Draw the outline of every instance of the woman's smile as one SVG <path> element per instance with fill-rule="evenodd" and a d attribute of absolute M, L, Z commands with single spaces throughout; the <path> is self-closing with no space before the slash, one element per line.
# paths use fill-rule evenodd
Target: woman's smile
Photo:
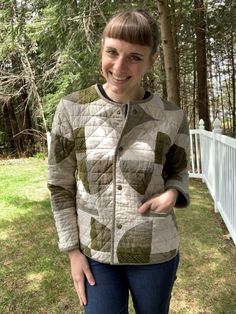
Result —
<path fill-rule="evenodd" d="M 119 84 L 123 84 L 127 82 L 131 77 L 132 76 L 126 75 L 119 75 L 112 73 L 114 72 L 109 72 L 109 73 L 111 77 L 111 81 L 112 79 L 114 83 Z"/>

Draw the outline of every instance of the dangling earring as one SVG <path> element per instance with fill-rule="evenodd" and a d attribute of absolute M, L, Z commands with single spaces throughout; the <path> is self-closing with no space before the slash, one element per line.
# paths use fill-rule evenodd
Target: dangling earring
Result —
<path fill-rule="evenodd" d="M 104 83 L 105 81 L 105 77 L 103 73 L 102 66 L 100 69 L 100 75 L 101 83 Z"/>

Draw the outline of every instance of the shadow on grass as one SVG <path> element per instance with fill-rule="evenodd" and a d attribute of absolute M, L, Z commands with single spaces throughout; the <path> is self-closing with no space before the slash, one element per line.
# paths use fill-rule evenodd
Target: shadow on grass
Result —
<path fill-rule="evenodd" d="M 236 313 L 236 249 L 231 242 L 226 242 L 223 237 L 225 231 L 222 227 L 221 217 L 213 212 L 213 202 L 204 184 L 198 180 L 191 180 L 191 188 L 192 204 L 186 209 L 177 210 L 177 216 L 181 237 L 181 261 L 178 276 L 174 290 L 174 296 L 172 304 L 172 313 L 223 313 L 227 314 Z"/>
<path fill-rule="evenodd" d="M 50 202 L 48 198 L 40 201 L 27 200 L 27 198 L 18 196 L 11 199 L 12 205 L 17 205 L 17 212 L 22 208 L 22 213 L 18 213 L 16 216 L 12 215 L 0 221 L 0 262 L 1 266 L 0 271 L 0 286 L 5 288 L 0 290 L 0 313 L 78 313 L 79 303 L 78 299 L 74 291 L 70 276 L 68 259 L 66 254 L 62 254 L 58 251 L 57 244 L 57 238 L 50 206 Z"/>
<path fill-rule="evenodd" d="M 0 289 L 0 313 L 6 314 L 31 313 L 61 313 L 74 314 L 79 312 L 79 301 L 74 291 L 71 279 L 67 255 L 59 252 L 57 246 L 57 238 L 52 215 L 49 198 L 34 201 L 24 196 L 13 196 L 6 201 L 17 210 L 0 221 L 0 286 L 5 288 Z M 178 209 L 176 213 L 181 236 L 181 262 L 173 295 L 171 313 L 180 313 L 187 314 L 198 313 L 232 314 L 236 313 L 236 267 L 235 248 L 223 239 L 223 232 L 219 216 L 212 212 L 213 204 L 205 185 L 195 179 L 191 184 L 192 203 L 188 209 Z"/>

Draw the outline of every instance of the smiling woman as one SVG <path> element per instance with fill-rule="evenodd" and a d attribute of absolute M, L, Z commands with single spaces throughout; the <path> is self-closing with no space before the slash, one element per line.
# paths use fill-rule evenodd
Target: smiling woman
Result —
<path fill-rule="evenodd" d="M 143 99 L 145 92 L 141 85 L 141 81 L 143 77 L 148 71 L 155 61 L 157 54 L 151 55 L 151 47 L 134 44 L 122 40 L 106 37 L 103 39 L 102 58 L 102 73 L 106 81 L 103 87 L 109 97 L 117 102 L 125 103 L 129 101 Z"/>
<path fill-rule="evenodd" d="M 48 186 L 51 192 L 53 212 L 59 238 L 59 249 L 69 253 L 72 276 L 75 288 L 86 314 L 128 313 L 128 298 L 131 293 L 136 312 L 141 314 L 168 313 L 172 288 L 175 280 L 179 259 L 179 236 L 173 207 L 185 207 L 189 204 L 188 185 L 188 172 L 189 138 L 187 121 L 182 110 L 175 105 L 144 89 L 141 85 L 142 78 L 153 65 L 157 57 L 158 33 L 156 22 L 149 13 L 140 9 L 132 9 L 118 14 L 109 21 L 102 35 L 101 54 L 102 73 L 106 81 L 104 85 L 95 85 L 66 96 L 60 101 L 53 121 L 49 160 L 49 173 Z"/>
<path fill-rule="evenodd" d="M 103 86 L 108 96 L 115 101 L 123 103 L 133 100 L 138 100 L 143 99 L 145 92 L 141 85 L 141 81 L 143 77 L 150 69 L 155 62 L 157 57 L 158 35 L 158 29 L 156 24 L 149 14 L 141 10 L 136 10 L 135 14 L 130 14 L 130 11 L 119 14 L 108 23 L 105 28 L 102 35 L 102 73 L 107 83 Z"/>

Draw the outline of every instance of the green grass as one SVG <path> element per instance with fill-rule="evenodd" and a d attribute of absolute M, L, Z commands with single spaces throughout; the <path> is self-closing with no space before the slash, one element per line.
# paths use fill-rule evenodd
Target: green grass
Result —
<path fill-rule="evenodd" d="M 33 159 L 12 160 L 5 162 L 0 162 L 0 314 L 42 313 L 79 314 L 79 301 L 73 288 L 67 255 L 59 252 L 57 248 L 57 239 L 50 206 L 49 195 L 46 185 L 47 169 L 45 160 Z M 170 313 L 197 314 L 201 313 L 224 314 L 231 314 L 236 313 L 236 249 L 230 240 L 226 240 L 223 236 L 227 232 L 218 214 L 214 214 L 212 200 L 204 184 L 198 180 L 191 180 L 191 192 L 192 202 L 189 208 L 176 210 L 181 236 L 181 261 L 178 273 L 178 277 L 174 288 Z M 129 314 L 134 313 L 131 305 Z"/>

